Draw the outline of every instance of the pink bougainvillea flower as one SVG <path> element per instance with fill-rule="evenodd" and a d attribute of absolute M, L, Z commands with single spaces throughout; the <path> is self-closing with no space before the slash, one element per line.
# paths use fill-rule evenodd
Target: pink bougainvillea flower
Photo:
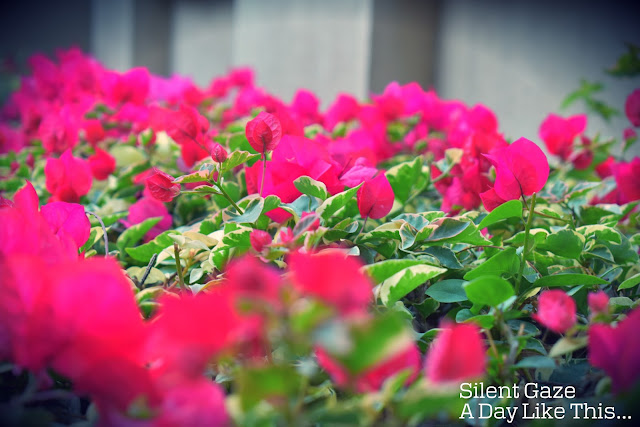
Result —
<path fill-rule="evenodd" d="M 307 90 L 298 90 L 295 94 L 291 106 L 291 110 L 294 115 L 301 124 L 306 127 L 306 126 L 317 123 L 322 123 L 322 117 L 318 111 L 319 105 L 319 100 L 313 93 Z"/>
<path fill-rule="evenodd" d="M 112 259 L 93 258 L 57 266 L 47 285 L 52 287 L 52 291 L 40 316 L 47 312 L 47 318 L 64 345 L 57 350 L 51 365 L 55 370 L 73 381 L 75 387 L 80 391 L 99 394 L 115 402 L 121 402 L 120 408 L 126 408 L 137 395 L 138 386 L 119 390 L 122 385 L 117 379 L 125 379 L 126 375 L 111 376 L 119 372 L 132 373 L 132 369 L 138 372 L 136 378 L 144 377 L 143 362 L 146 328 L 136 303 L 131 286 L 117 262 Z M 117 316 L 113 311 L 117 306 Z"/>
<path fill-rule="evenodd" d="M 627 98 L 625 104 L 625 112 L 627 117 L 633 126 L 638 127 L 640 126 L 640 88 L 634 90 Z"/>
<path fill-rule="evenodd" d="M 15 193 L 13 202 L 7 203 L 7 207 L 0 210 L 0 257 L 12 255 L 35 255 L 48 262 L 53 262 L 65 260 L 75 260 L 78 256 L 78 249 L 84 242 L 78 244 L 89 230 L 84 230 L 83 220 L 76 216 L 78 213 L 76 208 L 72 208 L 71 221 L 66 222 L 64 212 L 60 213 L 58 207 L 45 208 L 46 219 L 38 210 L 38 197 L 34 188 L 29 181 L 25 186 Z M 29 223 L 29 227 L 24 227 L 25 223 Z M 81 205 L 76 205 L 84 211 Z"/>
<path fill-rule="evenodd" d="M 546 183 L 549 173 L 549 166 L 546 156 L 536 144 L 525 138 L 520 138 L 508 146 L 495 150 L 489 155 L 484 155 L 489 159 L 496 169 L 496 179 L 494 185 L 495 194 L 505 201 L 517 199 L 523 196 L 528 196 L 541 190 Z M 488 195 L 483 198 L 494 199 Z"/>
<path fill-rule="evenodd" d="M 245 131 L 246 136 L 249 143 L 253 149 L 262 154 L 274 150 L 282 137 L 282 125 L 276 116 L 263 111 L 256 116 L 255 118 L 248 122 Z"/>
<path fill-rule="evenodd" d="M 23 133 L 18 131 L 3 123 L 0 123 L 0 154 L 5 154 L 11 151 L 17 152 L 21 151 L 24 146 L 26 142 Z"/>
<path fill-rule="evenodd" d="M 228 78 L 232 85 L 239 87 L 249 87 L 253 86 L 254 82 L 254 70 L 250 67 L 236 67 L 229 72 Z"/>
<path fill-rule="evenodd" d="M 585 149 L 575 153 L 570 157 L 570 161 L 574 164 L 575 169 L 579 170 L 583 170 L 588 168 L 591 164 L 594 158 L 594 154 L 592 150 L 588 149 Z"/>
<path fill-rule="evenodd" d="M 63 108 L 61 111 L 51 112 L 44 117 L 39 127 L 38 134 L 47 153 L 52 153 L 59 154 L 68 149 L 72 149 L 78 142 L 78 126 L 71 117 L 72 114 L 68 108 Z"/>
<path fill-rule="evenodd" d="M 381 173 L 375 177 L 364 182 L 357 192 L 357 201 L 360 214 L 362 218 L 380 219 L 387 215 L 391 210 L 395 196 L 392 188 L 384 173 Z"/>
<path fill-rule="evenodd" d="M 601 290 L 597 292 L 592 292 L 588 294 L 588 304 L 589 308 L 593 314 L 607 314 L 609 311 L 609 296 L 603 291 Z"/>
<path fill-rule="evenodd" d="M 55 200 L 75 203 L 79 202 L 81 196 L 86 195 L 90 190 L 92 183 L 92 175 L 90 166 L 86 161 L 72 156 L 70 148 L 64 152 L 60 158 L 49 158 L 45 166 L 46 185 L 47 189 L 52 195 L 52 199 Z"/>
<path fill-rule="evenodd" d="M 206 147 L 206 139 L 205 135 L 211 123 L 194 108 L 181 103 L 179 111 L 168 110 L 163 108 L 155 107 L 150 108 L 149 118 L 150 126 L 156 131 L 164 130 L 177 143 L 181 146 L 181 153 L 185 165 L 190 168 L 197 161 L 211 155 L 208 151 L 203 148 Z"/>
<path fill-rule="evenodd" d="M 90 235 L 90 223 L 85 212 L 84 206 L 75 203 L 57 202 L 52 202 L 42 206 L 41 211 L 42 216 L 50 227 L 51 231 L 61 238 L 70 238 L 75 242 L 76 248 L 80 248 L 86 242 Z"/>
<path fill-rule="evenodd" d="M 114 104 L 129 103 L 140 105 L 144 103 L 149 93 L 150 85 L 150 74 L 147 68 L 141 67 L 135 67 L 123 73 L 113 72 L 108 72 L 104 81 L 105 85 L 104 89 L 108 100 Z"/>
<path fill-rule="evenodd" d="M 410 375 L 405 382 L 405 386 L 411 384 L 417 377 L 419 373 L 421 364 L 421 354 L 415 343 L 411 342 L 407 347 L 396 352 L 392 355 L 359 373 L 353 376 L 348 371 L 342 364 L 321 347 L 317 347 L 315 351 L 319 366 L 323 368 L 331 377 L 336 385 L 340 387 L 353 387 L 357 392 L 361 393 L 374 392 L 379 390 L 387 379 L 396 374 L 406 370 L 410 370 Z"/>
<path fill-rule="evenodd" d="M 625 128 L 623 132 L 623 139 L 627 141 L 631 140 L 633 139 L 634 141 L 637 137 L 637 134 L 635 130 L 633 128 L 629 127 L 630 128 Z"/>
<path fill-rule="evenodd" d="M 338 178 L 338 167 L 323 144 L 303 137 L 285 135 L 275 150 L 264 178 L 263 196 L 276 195 L 285 203 L 290 203 L 297 199 L 301 194 L 296 188 L 293 182 L 296 178 L 305 175 L 322 182 L 326 185 L 329 193 L 334 194 L 344 189 Z M 261 185 L 263 167 L 262 163 L 257 162 L 252 166 L 246 168 L 246 186 L 249 194 L 257 193 Z M 266 214 L 275 221 L 282 222 L 291 216 L 282 209 L 276 209 Z"/>
<path fill-rule="evenodd" d="M 339 94 L 333 104 L 329 107 L 325 113 L 324 121 L 324 125 L 327 130 L 332 131 L 337 124 L 341 122 L 347 122 L 356 118 L 360 111 L 360 106 L 356 98 L 347 94 Z"/>
<path fill-rule="evenodd" d="M 616 162 L 614 156 L 609 156 L 605 161 L 599 164 L 595 168 L 596 172 L 601 179 L 603 179 L 613 175 L 616 166 Z"/>
<path fill-rule="evenodd" d="M 153 170 L 153 174 L 146 178 L 145 184 L 153 198 L 163 202 L 170 202 L 177 196 L 180 194 L 180 185 L 172 182 L 176 179 L 172 176 L 164 172 L 154 168 Z"/>
<path fill-rule="evenodd" d="M 227 159 L 228 155 L 228 154 L 226 150 L 223 146 L 218 143 L 214 143 L 210 148 L 210 151 L 212 159 L 218 163 L 222 163 Z"/>
<path fill-rule="evenodd" d="M 106 138 L 106 133 L 103 126 L 101 121 L 97 119 L 94 119 L 85 121 L 84 126 L 85 138 L 93 147 L 99 142 Z"/>
<path fill-rule="evenodd" d="M 167 387 L 162 397 L 162 402 L 158 409 L 158 413 L 153 420 L 153 425 L 162 426 L 226 426 L 231 424 L 225 406 L 225 394 L 219 385 L 205 378 L 182 380 Z M 112 425 L 124 425 L 118 423 Z"/>
<path fill-rule="evenodd" d="M 304 295 L 315 297 L 327 304 L 337 308 L 339 312 L 345 315 L 366 313 L 367 307 L 372 299 L 372 284 L 360 269 L 363 265 L 357 258 L 346 256 L 343 252 L 336 250 L 325 250 L 315 254 L 296 252 L 289 255 L 288 262 L 292 281 L 298 290 Z"/>
<path fill-rule="evenodd" d="M 631 162 L 620 162 L 615 166 L 614 174 L 618 189 L 622 194 L 624 203 L 640 200 L 640 180 L 637 178 L 640 177 L 640 157 L 635 157 Z"/>
<path fill-rule="evenodd" d="M 459 324 L 445 323 L 437 335 L 429 350 L 425 365 L 426 376 L 431 382 L 438 383 L 458 382 L 481 377 L 486 371 L 486 351 L 480 330 L 476 325 L 470 323 L 466 324 Z"/>
<path fill-rule="evenodd" d="M 94 178 L 98 180 L 103 180 L 107 179 L 109 175 L 113 173 L 116 167 L 116 161 L 114 157 L 107 152 L 101 149 L 96 147 L 95 154 L 89 157 L 88 161 L 93 174 Z"/>
<path fill-rule="evenodd" d="M 279 307 L 281 304 L 280 300 L 281 282 L 280 276 L 277 271 L 259 261 L 258 259 L 250 255 L 246 255 L 241 258 L 232 261 L 229 265 L 225 275 L 227 288 L 234 296 L 251 300 L 256 300 L 269 303 L 273 307 Z"/>
<path fill-rule="evenodd" d="M 152 239 L 164 231 L 170 229 L 173 221 L 171 216 L 163 202 L 150 197 L 144 197 L 129 207 L 129 214 L 127 220 L 120 220 L 128 227 L 132 225 L 140 223 L 149 218 L 161 217 L 162 218 L 154 227 L 149 230 L 145 236 L 145 240 L 150 240 Z"/>
<path fill-rule="evenodd" d="M 446 212 L 456 213 L 461 209 L 471 210 L 478 206 L 482 199 L 483 192 L 490 190 L 491 183 L 485 173 L 481 173 L 481 161 L 474 157 L 463 158 L 461 163 L 453 167 L 449 173 L 454 176 L 439 181 L 435 184 L 438 191 L 443 195 L 441 209 Z M 436 167 L 432 167 L 432 176 L 434 180 L 441 175 L 440 170 Z"/>
<path fill-rule="evenodd" d="M 568 159 L 573 150 L 573 146 L 575 138 L 586 130 L 587 117 L 583 114 L 565 118 L 551 113 L 543 122 L 540 127 L 539 134 L 540 138 L 544 141 L 550 153 L 559 156 L 564 160 Z"/>
<path fill-rule="evenodd" d="M 151 330 L 147 342 L 150 361 L 159 365 L 162 370 L 172 369 L 194 379 L 201 375 L 207 362 L 215 355 L 228 348 L 242 338 L 238 334 L 238 329 L 242 322 L 235 308 L 231 294 L 227 292 L 207 293 L 201 292 L 195 295 L 165 296 L 159 299 L 161 305 L 155 321 L 151 324 Z"/>
<path fill-rule="evenodd" d="M 636 309 L 614 327 L 609 325 L 599 324 L 592 324 L 589 329 L 589 361 L 591 365 L 602 369 L 611 377 L 613 392 L 618 393 L 631 389 L 640 379 L 640 341 L 631 337 L 637 336 L 637 332 L 640 327 L 640 309 Z"/>
<path fill-rule="evenodd" d="M 546 290 L 538 297 L 538 312 L 532 315 L 534 319 L 553 331 L 561 334 L 565 332 L 575 325 L 576 321 L 576 304 L 572 297 L 562 290 Z"/>
<path fill-rule="evenodd" d="M 379 172 L 377 168 L 367 166 L 368 162 L 363 158 L 358 158 L 353 166 L 340 174 L 340 181 L 343 185 L 351 188 L 371 179 Z"/>
<path fill-rule="evenodd" d="M 272 238 L 268 232 L 261 230 L 253 230 L 250 234 L 250 242 L 252 247 L 255 251 L 259 253 L 267 246 L 272 243 Z"/>

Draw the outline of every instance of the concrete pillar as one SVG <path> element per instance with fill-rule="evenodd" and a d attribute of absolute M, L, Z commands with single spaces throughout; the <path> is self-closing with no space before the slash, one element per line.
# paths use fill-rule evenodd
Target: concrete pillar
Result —
<path fill-rule="evenodd" d="M 370 90 L 375 93 L 381 93 L 390 81 L 397 81 L 402 84 L 413 82 L 418 82 L 425 90 L 435 84 L 435 60 L 436 38 L 439 25 L 440 0 L 374 0 L 373 25 L 371 51 L 370 78 Z"/>
<path fill-rule="evenodd" d="M 213 77 L 225 74 L 231 66 L 232 60 L 232 18 L 233 0 L 204 1 L 194 0 L 174 0 L 171 22 L 172 32 L 170 43 L 170 68 L 172 72 L 191 76 L 195 82 L 201 85 L 207 85 Z"/>
<path fill-rule="evenodd" d="M 95 57 L 103 63 L 106 67 L 122 71 L 131 68 L 134 61 L 134 7 L 135 0 L 91 0 L 91 51 Z"/>
<path fill-rule="evenodd" d="M 233 21 L 233 64 L 238 65 L 253 65 L 256 71 L 258 83 L 288 102 L 299 87 L 313 90 L 326 106 L 340 92 L 348 92 L 360 97 L 368 96 L 373 0 L 327 0 L 323 1 L 309 0 L 234 0 Z"/>

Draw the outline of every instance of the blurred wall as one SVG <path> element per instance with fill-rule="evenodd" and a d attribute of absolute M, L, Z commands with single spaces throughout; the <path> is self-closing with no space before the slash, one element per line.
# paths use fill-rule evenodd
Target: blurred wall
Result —
<path fill-rule="evenodd" d="M 587 2 L 574 0 L 548 1 L 513 0 L 509 1 L 489 0 L 478 1 L 448 0 L 443 3 L 440 18 L 436 64 L 436 86 L 441 96 L 448 98 L 458 98 L 470 104 L 482 103 L 494 110 L 506 135 L 515 138 L 523 136 L 538 142 L 538 127 L 549 112 L 558 111 L 565 96 L 579 87 L 580 78 L 605 83 L 605 90 L 599 98 L 620 110 L 622 114 L 607 124 L 598 119 L 589 119 L 588 131 L 593 132 L 602 131 L 602 135 L 620 138 L 622 130 L 630 125 L 624 113 L 624 103 L 627 95 L 635 88 L 640 87 L 640 78 L 616 78 L 606 75 L 603 70 L 615 63 L 618 57 L 625 52 L 624 41 L 640 44 L 638 7 L 632 2 L 591 0 Z M 578 103 L 562 115 L 586 111 L 584 105 Z"/>
<path fill-rule="evenodd" d="M 372 92 L 380 93 L 392 79 L 404 83 L 415 80 L 427 88 L 433 86 L 443 98 L 458 98 L 470 104 L 481 102 L 496 111 L 502 129 L 508 137 L 525 136 L 536 141 L 538 126 L 549 112 L 558 110 L 565 95 L 578 87 L 581 78 L 605 83 L 606 89 L 601 98 L 623 112 L 625 97 L 640 84 L 640 79 L 616 79 L 602 72 L 623 53 L 625 40 L 640 45 L 637 1 L 525 0 L 322 0 L 67 0 L 63 2 L 33 0 L 0 4 L 0 57 L 14 56 L 19 62 L 35 51 L 54 52 L 55 48 L 76 45 L 91 52 L 108 67 L 123 70 L 136 66 L 148 66 L 152 72 L 165 75 L 176 72 L 191 76 L 202 86 L 234 65 L 250 65 L 256 68 L 258 83 L 288 102 L 299 87 L 316 91 L 325 107 L 339 92 L 348 92 L 365 99 Z M 601 130 L 604 136 L 617 136 L 628 125 L 624 113 L 607 124 L 597 119 L 590 120 L 590 132 Z M 583 105 L 577 104 L 563 115 L 585 111 Z"/>
<path fill-rule="evenodd" d="M 281 96 L 288 102 L 298 88 L 307 88 L 317 93 L 325 103 L 340 92 L 349 92 L 359 97 L 367 96 L 369 85 L 369 68 L 371 52 L 372 0 L 272 0 L 268 1 L 254 0 L 235 0 L 233 15 L 233 64 L 251 65 L 256 68 L 258 84 Z"/>

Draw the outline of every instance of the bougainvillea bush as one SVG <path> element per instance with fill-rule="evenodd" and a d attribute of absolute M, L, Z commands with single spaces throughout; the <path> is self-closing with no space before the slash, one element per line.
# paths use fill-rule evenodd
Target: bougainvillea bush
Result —
<path fill-rule="evenodd" d="M 443 99 L 415 84 L 390 83 L 383 93 L 364 101 L 342 93 L 323 112 L 314 93 L 300 89 L 289 104 L 256 86 L 251 69 L 236 69 L 203 88 L 180 76 L 158 77 L 141 68 L 115 73 L 75 48 L 58 52 L 54 59 L 37 54 L 3 109 L 0 130 L 0 339 L 2 424 L 151 426 L 224 425 L 423 425 L 457 423 L 486 424 L 544 419 L 551 422 L 633 416 L 640 389 L 639 226 L 640 160 L 614 156 L 633 144 L 640 121 L 640 89 L 621 102 L 630 126 L 618 139 L 586 134 L 587 116 L 547 115 L 537 135 L 504 136 L 490 108 Z M 587 82 L 567 100 L 583 99 L 591 110 L 609 115 L 616 111 L 595 101 Z M 632 50 L 613 72 L 635 73 Z M 562 420 L 558 408 L 580 415 Z"/>

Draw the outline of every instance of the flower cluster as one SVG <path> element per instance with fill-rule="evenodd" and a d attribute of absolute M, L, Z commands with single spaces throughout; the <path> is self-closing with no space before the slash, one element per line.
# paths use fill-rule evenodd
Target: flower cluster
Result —
<path fill-rule="evenodd" d="M 158 77 L 142 67 L 116 73 L 76 49 L 58 52 L 55 61 L 39 54 L 30 59 L 31 74 L 23 77 L 0 114 L 0 361 L 13 365 L 2 376 L 17 387 L 7 406 L 16 420 L 36 402 L 60 399 L 46 388 L 70 389 L 75 399 L 90 399 L 70 404 L 82 419 L 96 413 L 101 425 L 268 425 L 298 422 L 313 425 L 345 419 L 363 424 L 418 424 L 428 419 L 459 420 L 457 383 L 479 379 L 502 386 L 548 374 L 551 365 L 563 370 L 575 358 L 593 367 L 586 387 L 619 394 L 634 390 L 640 380 L 638 347 L 628 340 L 638 324 L 639 244 L 640 160 L 611 156 L 612 141 L 587 136 L 587 115 L 567 117 L 551 114 L 541 123 L 539 135 L 506 140 L 490 108 L 445 100 L 413 83 L 393 83 L 364 101 L 342 93 L 323 110 L 314 93 L 300 89 L 288 103 L 257 86 L 250 68 L 238 68 L 200 88 L 182 76 Z M 631 126 L 638 126 L 639 91 L 632 92 L 624 107 Z M 638 138 L 630 127 L 623 134 L 624 151 Z"/>

